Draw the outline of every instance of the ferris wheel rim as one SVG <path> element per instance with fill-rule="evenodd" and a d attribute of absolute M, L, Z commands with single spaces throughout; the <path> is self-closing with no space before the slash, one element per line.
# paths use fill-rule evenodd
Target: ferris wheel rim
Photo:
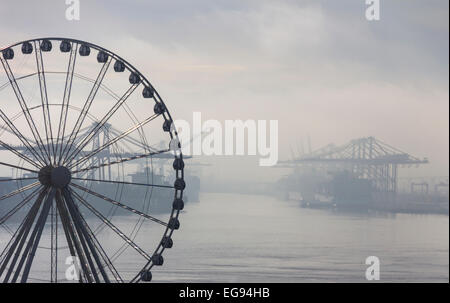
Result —
<path fill-rule="evenodd" d="M 66 41 L 80 45 L 86 45 L 96 50 L 104 52 L 113 59 L 117 61 L 121 61 L 125 66 L 128 71 L 135 73 L 139 76 L 144 85 L 151 88 L 154 94 L 154 101 L 163 105 L 165 109 L 161 115 L 173 125 L 173 119 L 165 103 L 157 91 L 148 79 L 136 68 L 125 59 L 113 52 L 105 48 L 90 42 L 71 38 L 53 37 L 47 37 L 43 38 L 35 38 L 21 41 L 0 49 L 1 54 L 6 50 L 16 47 L 25 43 L 40 42 L 45 40 L 54 41 Z M 166 248 L 162 241 L 167 238 L 171 238 L 175 228 L 170 228 L 168 223 L 166 227 L 161 240 L 154 251 L 152 256 L 162 254 Z M 143 278 L 142 274 L 151 270 L 155 263 L 151 258 L 135 276 L 128 282 L 140 282 Z M 174 152 L 174 158 L 183 160 L 183 155 L 180 148 L 177 131 L 171 128 L 168 133 L 172 139 L 177 138 L 178 146 L 177 152 Z M 48 195 L 46 199 L 54 200 L 57 191 L 52 187 L 48 188 L 44 186 L 41 189 L 43 183 L 38 189 L 40 189 Z M 178 220 L 180 209 L 175 209 L 173 206 L 169 218 Z M 180 190 L 175 189 L 174 194 L 174 199 L 177 199 L 177 194 L 179 191 L 179 198 L 183 197 L 184 188 Z M 180 169 L 181 179 L 184 179 L 184 166 Z M 65 188 L 69 183 L 63 187 L 64 195 L 70 190 Z M 2 61 L 7 59 L 0 58 Z M 44 203 L 48 204 L 46 200 Z"/>

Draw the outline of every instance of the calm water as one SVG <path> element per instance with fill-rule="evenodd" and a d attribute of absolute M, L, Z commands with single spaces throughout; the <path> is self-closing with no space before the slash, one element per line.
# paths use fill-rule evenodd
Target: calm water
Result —
<path fill-rule="evenodd" d="M 270 197 L 229 194 L 202 194 L 200 203 L 188 205 L 186 212 L 181 215 L 182 228 L 174 236 L 175 245 L 166 255 L 166 264 L 154 272 L 154 280 L 162 282 L 331 282 L 365 282 L 365 258 L 375 254 L 381 261 L 381 281 L 418 282 L 449 281 L 449 217 L 441 215 L 422 215 L 394 214 L 384 215 L 333 212 L 329 210 L 317 210 L 301 208 L 294 202 L 279 201 Z"/>
<path fill-rule="evenodd" d="M 182 228 L 174 234 L 174 247 L 166 251 L 164 266 L 153 269 L 153 281 L 158 282 L 365 282 L 365 259 L 369 256 L 377 256 L 381 263 L 381 282 L 449 282 L 449 217 L 442 215 L 373 214 L 341 212 L 300 208 L 296 202 L 279 201 L 270 197 L 233 194 L 208 194 L 201 194 L 201 202 L 187 205 L 180 218 Z M 131 249 L 127 249 L 116 261 L 118 269 L 128 271 L 131 276 L 144 261 Z M 49 250 L 39 249 L 33 264 L 34 273 L 30 277 L 32 281 L 39 281 L 48 274 Z M 135 242 L 152 244 L 148 251 L 159 241 L 162 232 L 152 222 L 142 228 Z M 98 236 L 102 243 L 116 244 L 115 235 L 106 228 Z M 130 226 L 132 217 L 121 217 L 114 221 L 120 228 Z M 60 254 L 60 271 L 67 267 L 63 262 L 64 250 Z M 3 246 L 8 238 L 2 230 L 0 241 Z M 48 245 L 45 239 L 41 239 L 42 246 Z M 64 280 L 63 270 L 58 276 Z"/>

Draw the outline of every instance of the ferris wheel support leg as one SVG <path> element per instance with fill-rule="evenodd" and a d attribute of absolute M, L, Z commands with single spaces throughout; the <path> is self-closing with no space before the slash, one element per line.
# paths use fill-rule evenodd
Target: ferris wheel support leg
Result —
<path fill-rule="evenodd" d="M 80 229 L 78 220 L 72 212 L 73 212 L 72 208 L 69 201 L 68 203 L 66 199 L 66 204 L 69 214 L 72 218 L 73 227 L 75 228 L 74 231 L 77 235 L 80 243 L 81 245 L 82 252 L 85 257 L 87 262 L 86 266 L 88 267 L 91 274 L 96 283 L 100 283 L 100 280 L 98 276 L 97 271 L 94 264 L 85 239 L 84 235 Z"/>
<path fill-rule="evenodd" d="M 102 258 L 105 265 L 107 266 L 117 282 L 123 282 L 123 280 L 106 253 L 103 249 L 100 243 L 94 233 L 90 228 L 89 226 L 83 217 L 84 216 L 80 216 L 82 223 L 87 231 L 91 240 Z M 77 209 L 78 213 L 79 212 L 79 208 L 75 205 Z"/>
<path fill-rule="evenodd" d="M 22 202 L 18 203 L 14 208 L 9 211 L 3 216 L 0 219 L 0 225 L 1 225 L 5 224 L 7 220 L 15 214 L 25 205 L 31 201 L 38 192 L 41 192 L 45 190 L 42 188 L 38 188 L 35 190 L 27 196 L 25 198 Z M 2 259 L 3 254 L 4 253 L 0 254 L 0 259 Z"/>
<path fill-rule="evenodd" d="M 58 265 L 57 267 L 58 253 L 58 215 L 56 207 L 56 202 L 55 200 L 52 204 L 50 213 L 51 221 L 51 259 L 51 277 L 50 279 L 51 283 L 56 283 L 58 279 L 57 275 L 57 271 Z"/>
<path fill-rule="evenodd" d="M 69 212 L 70 213 L 75 224 L 76 229 L 80 239 L 83 239 L 82 244 L 84 243 L 83 247 L 88 258 L 89 263 L 91 270 L 94 275 L 96 282 L 100 282 L 99 277 L 98 279 L 97 271 L 90 256 L 91 254 L 94 259 L 101 274 L 105 282 L 109 283 L 110 281 L 103 268 L 102 263 L 95 248 L 87 231 L 81 220 L 81 215 L 78 210 L 72 198 L 70 193 L 66 187 L 63 191 L 64 200 L 66 200 Z M 88 253 L 90 249 L 90 254 Z"/>
<path fill-rule="evenodd" d="M 89 283 L 95 282 L 93 280 L 93 274 L 90 269 L 88 260 L 82 247 L 82 242 L 81 244 L 82 239 L 78 237 L 74 229 L 75 223 L 70 219 L 70 215 L 68 209 L 68 201 L 63 200 L 61 196 L 62 205 L 60 213 L 62 220 L 64 217 L 64 222 L 65 224 L 71 239 L 72 239 L 76 253 L 76 254 L 72 256 L 78 256 L 82 270 L 82 275 L 79 276 L 81 277 L 83 274 Z"/>
<path fill-rule="evenodd" d="M 21 283 L 25 283 L 27 281 L 28 277 L 35 255 L 47 218 L 53 201 L 55 196 L 55 189 L 52 189 L 48 195 L 45 202 L 43 206 L 39 217 L 29 241 L 26 248 L 27 256 L 25 267 L 21 279 Z M 16 281 L 22 266 L 22 259 L 21 262 L 13 277 L 13 281 Z M 24 261 L 25 254 L 23 254 L 22 258 Z"/>
<path fill-rule="evenodd" d="M 3 281 L 4 283 L 8 282 L 9 278 L 12 273 L 23 246 L 27 238 L 28 234 L 37 215 L 39 209 L 46 194 L 47 194 L 47 190 L 44 190 L 38 197 L 29 212 L 25 219 L 19 232 L 14 242 L 9 249 L 1 263 L 0 270 L 0 276 L 2 275 L 10 259 L 14 255 L 10 265 L 7 273 Z"/>
<path fill-rule="evenodd" d="M 67 217 L 63 217 L 62 213 L 64 212 L 64 207 L 60 191 L 57 191 L 55 199 L 57 208 L 60 215 L 61 221 L 66 239 L 69 249 L 71 256 L 76 256 L 76 253 L 75 246 L 70 233 L 68 229 L 68 224 L 71 224 L 66 221 Z M 79 282 L 81 283 L 83 282 L 83 278 L 81 274 L 80 273 Z M 78 266 L 78 263 L 74 262 L 74 266 Z M 76 270 L 80 272 L 78 269 Z"/>

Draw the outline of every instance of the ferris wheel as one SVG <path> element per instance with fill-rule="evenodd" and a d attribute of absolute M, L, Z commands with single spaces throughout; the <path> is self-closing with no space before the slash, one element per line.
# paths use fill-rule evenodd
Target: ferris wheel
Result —
<path fill-rule="evenodd" d="M 4 72 L 0 71 L 0 223 L 0 282 L 62 282 L 71 281 L 87 283 L 104 282 L 148 282 L 164 261 L 163 252 L 173 246 L 173 232 L 179 228 L 179 214 L 184 207 L 183 192 L 185 188 L 183 155 L 172 118 L 165 104 L 150 82 L 132 65 L 111 51 L 91 43 L 73 39 L 59 38 L 40 38 L 17 43 L 0 50 L 0 59 Z M 155 159 L 169 161 L 170 172 L 158 171 L 152 166 Z"/>

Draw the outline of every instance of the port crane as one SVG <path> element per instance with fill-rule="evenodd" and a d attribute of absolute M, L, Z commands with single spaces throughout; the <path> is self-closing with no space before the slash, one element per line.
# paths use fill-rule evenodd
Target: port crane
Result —
<path fill-rule="evenodd" d="M 427 158 L 420 158 L 413 156 L 374 137 L 364 137 L 362 138 L 354 139 L 343 145 L 337 146 L 333 144 L 329 144 L 321 148 L 310 153 L 304 154 L 291 160 L 281 162 L 285 165 L 293 167 L 305 165 L 325 169 L 331 168 L 345 170 L 350 172 L 358 178 L 370 180 L 375 191 L 386 198 L 394 196 L 397 192 L 397 183 L 399 166 L 406 166 L 426 164 L 429 162 Z"/>

